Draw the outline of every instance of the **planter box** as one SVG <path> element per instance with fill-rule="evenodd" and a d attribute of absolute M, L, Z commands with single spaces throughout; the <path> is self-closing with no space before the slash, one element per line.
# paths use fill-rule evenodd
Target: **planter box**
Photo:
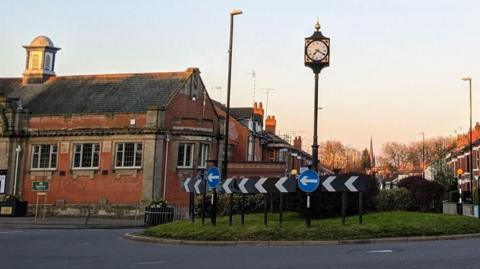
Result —
<path fill-rule="evenodd" d="M 25 216 L 27 212 L 27 202 L 21 201 L 4 201 L 0 202 L 0 216 L 19 217 Z"/>

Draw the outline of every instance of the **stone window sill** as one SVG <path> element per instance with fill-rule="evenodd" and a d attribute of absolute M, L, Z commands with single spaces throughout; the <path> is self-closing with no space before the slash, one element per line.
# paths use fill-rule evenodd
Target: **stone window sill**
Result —
<path fill-rule="evenodd" d="M 114 174 L 116 179 L 120 179 L 123 176 L 132 176 L 130 177 L 135 178 L 139 175 L 137 174 L 143 169 L 139 168 L 117 168 L 113 169 L 113 174 Z"/>
<path fill-rule="evenodd" d="M 44 170 L 36 169 L 34 170 L 30 170 L 29 173 L 32 178 L 32 179 L 41 178 L 46 178 L 49 180 L 53 179 L 52 178 L 52 176 L 56 171 L 56 169 L 46 169 Z"/>
<path fill-rule="evenodd" d="M 81 168 L 77 169 L 72 169 L 71 172 L 73 178 L 76 179 L 80 176 L 83 176 L 88 177 L 91 179 L 93 179 L 98 169 L 90 169 Z"/>

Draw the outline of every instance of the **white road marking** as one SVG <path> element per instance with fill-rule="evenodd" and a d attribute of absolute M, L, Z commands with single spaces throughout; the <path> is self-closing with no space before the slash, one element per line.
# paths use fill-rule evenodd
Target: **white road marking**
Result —
<path fill-rule="evenodd" d="M 137 265 L 143 265 L 158 264 L 164 264 L 167 262 L 163 261 L 148 261 L 146 262 L 138 262 L 134 264 Z"/>
<path fill-rule="evenodd" d="M 0 231 L 0 234 L 8 234 L 19 233 L 23 233 L 23 231 Z"/>
<path fill-rule="evenodd" d="M 387 249 L 385 250 L 377 250 L 365 251 L 368 253 L 391 253 L 394 251 L 392 250 Z"/>

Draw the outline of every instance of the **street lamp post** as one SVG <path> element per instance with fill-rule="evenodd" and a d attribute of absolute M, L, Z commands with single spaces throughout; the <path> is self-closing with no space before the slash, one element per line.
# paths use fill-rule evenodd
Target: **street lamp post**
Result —
<path fill-rule="evenodd" d="M 227 103 L 226 114 L 225 135 L 224 148 L 223 171 L 223 178 L 224 182 L 227 178 L 228 168 L 228 151 L 229 129 L 230 107 L 231 78 L 232 60 L 233 34 L 234 20 L 234 16 L 243 14 L 242 10 L 232 10 L 230 13 L 230 25 L 229 44 L 229 48 L 228 52 L 229 56 L 228 61 L 228 70 L 227 93 Z M 230 194 L 229 217 L 229 225 L 232 225 L 233 203 L 233 194 L 234 193 Z"/>
<path fill-rule="evenodd" d="M 473 152 L 472 131 L 472 78 L 470 77 L 465 77 L 461 79 L 464 81 L 468 81 L 469 85 L 469 156 L 470 154 L 469 161 L 469 170 L 468 168 L 471 190 L 471 194 L 472 204 L 474 204 L 473 197 Z M 478 181 L 477 183 L 477 197 L 479 197 L 480 199 L 480 191 Z M 479 212 L 480 210 L 480 205 L 479 207 Z"/>

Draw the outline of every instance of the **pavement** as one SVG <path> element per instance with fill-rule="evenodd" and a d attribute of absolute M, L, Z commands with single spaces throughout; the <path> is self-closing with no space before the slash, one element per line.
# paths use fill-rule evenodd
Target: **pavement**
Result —
<path fill-rule="evenodd" d="M 185 268 L 205 269 L 209 268 L 250 269 L 329 268 L 351 269 L 409 268 L 448 269 L 457 268 L 468 269 L 479 268 L 480 260 L 478 253 L 480 246 L 480 239 L 464 239 L 449 241 L 435 241 L 342 245 L 304 246 L 197 246 L 155 244 L 130 241 L 122 238 L 125 233 L 139 232 L 139 229 L 113 229 L 107 230 L 91 229 L 49 230 L 35 229 L 0 229 L 0 268 L 20 268 L 24 269 L 43 268 L 55 269 L 60 268 L 142 268 L 180 269 Z"/>
<path fill-rule="evenodd" d="M 0 229 L 73 229 L 114 229 L 137 228 L 144 227 L 143 218 L 135 219 L 106 218 L 94 217 L 87 218 L 83 217 L 46 217 L 43 221 L 39 221 L 36 223 L 34 217 L 0 217 Z"/>

